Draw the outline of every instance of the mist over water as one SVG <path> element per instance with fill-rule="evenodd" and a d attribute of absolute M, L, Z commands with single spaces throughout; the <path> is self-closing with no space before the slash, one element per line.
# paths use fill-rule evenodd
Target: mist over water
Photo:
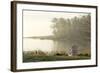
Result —
<path fill-rule="evenodd" d="M 31 51 L 38 50 L 47 51 L 51 51 L 53 47 L 53 41 L 51 40 L 47 40 L 33 39 L 24 39 L 23 41 L 23 45 L 24 51 Z"/>
<path fill-rule="evenodd" d="M 46 52 L 52 52 L 50 51 L 57 52 L 67 52 L 69 47 L 68 43 L 65 41 L 61 41 L 47 40 L 34 39 L 30 39 L 28 38 L 27 40 L 27 38 L 23 40 L 23 50 L 26 51 L 31 51 L 40 50 Z"/>

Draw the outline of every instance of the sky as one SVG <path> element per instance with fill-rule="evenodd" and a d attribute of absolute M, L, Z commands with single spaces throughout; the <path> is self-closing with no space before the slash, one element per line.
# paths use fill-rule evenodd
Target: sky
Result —
<path fill-rule="evenodd" d="M 56 17 L 57 18 L 63 18 L 67 19 L 68 18 L 72 18 L 76 16 L 82 16 L 87 14 L 85 13 L 78 13 L 72 12 L 74 13 L 70 12 L 59 12 L 45 11 L 36 11 L 28 10 L 24 10 L 23 13 L 23 36 L 25 37 L 38 36 L 42 36 L 53 35 L 52 31 L 54 30 L 51 28 L 51 27 L 53 23 L 52 24 L 52 19 Z"/>

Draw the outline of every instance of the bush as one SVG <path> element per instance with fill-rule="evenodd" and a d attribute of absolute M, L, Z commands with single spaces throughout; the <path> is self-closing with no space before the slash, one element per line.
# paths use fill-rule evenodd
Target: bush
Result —
<path fill-rule="evenodd" d="M 68 56 L 68 54 L 62 53 L 56 53 L 55 56 Z"/>
<path fill-rule="evenodd" d="M 78 56 L 91 56 L 87 53 L 85 54 L 78 54 Z"/>
<path fill-rule="evenodd" d="M 89 56 L 89 54 L 84 54 L 84 56 Z"/>

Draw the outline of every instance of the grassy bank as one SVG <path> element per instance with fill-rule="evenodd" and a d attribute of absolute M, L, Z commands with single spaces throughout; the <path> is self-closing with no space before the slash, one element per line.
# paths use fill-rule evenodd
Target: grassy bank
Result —
<path fill-rule="evenodd" d="M 23 62 L 34 62 L 47 61 L 55 61 L 68 60 L 81 60 L 90 59 L 90 56 L 86 54 L 82 55 L 84 54 L 81 54 L 77 56 L 73 56 L 61 55 L 55 55 L 51 56 L 43 55 L 36 55 L 38 56 L 31 54 L 33 53 L 29 52 L 27 53 L 23 53 Z"/>

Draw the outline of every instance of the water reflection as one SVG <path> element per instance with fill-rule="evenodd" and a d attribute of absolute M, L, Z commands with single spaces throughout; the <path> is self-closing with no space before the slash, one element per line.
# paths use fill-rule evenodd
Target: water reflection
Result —
<path fill-rule="evenodd" d="M 51 53 L 55 52 L 59 52 L 60 54 L 60 52 L 67 53 L 68 52 L 68 48 L 70 48 L 70 44 L 67 44 L 69 43 L 65 40 L 47 40 L 33 39 L 24 39 L 23 42 L 23 46 L 24 50 L 23 48 L 24 51 L 28 51 L 41 50 L 45 52 L 53 52 Z"/>

